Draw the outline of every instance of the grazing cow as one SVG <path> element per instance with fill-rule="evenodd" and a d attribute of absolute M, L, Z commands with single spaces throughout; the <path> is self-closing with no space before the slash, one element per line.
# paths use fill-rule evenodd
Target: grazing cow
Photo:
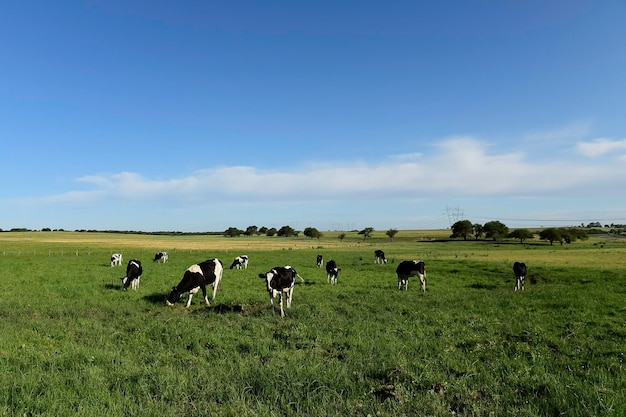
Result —
<path fill-rule="evenodd" d="M 116 253 L 111 256 L 111 267 L 117 266 L 121 266 L 122 264 L 122 260 L 123 258 L 121 253 Z"/>
<path fill-rule="evenodd" d="M 285 316 L 283 305 L 283 293 L 285 293 L 287 298 L 287 308 L 291 308 L 293 291 L 295 283 L 295 277 L 299 274 L 290 266 L 286 266 L 284 267 L 276 267 L 265 273 L 259 273 L 259 278 L 266 280 L 266 287 L 269 294 L 273 314 L 275 313 L 274 308 L 274 298 L 279 296 L 279 301 L 281 317 Z"/>
<path fill-rule="evenodd" d="M 126 290 L 130 285 L 133 290 L 137 290 L 139 286 L 142 273 L 143 272 L 140 260 L 133 259 L 128 262 L 126 272 L 126 276 L 121 279 L 122 283 L 122 289 Z"/>
<path fill-rule="evenodd" d="M 223 267 L 222 263 L 219 259 L 215 258 L 191 266 L 187 269 L 178 285 L 174 287 L 166 298 L 165 304 L 171 306 L 179 300 L 184 293 L 188 292 L 189 296 L 186 304 L 186 308 L 190 306 L 194 294 L 201 290 L 206 304 L 210 305 L 207 295 L 206 286 L 211 285 L 213 288 L 212 295 L 212 299 L 215 299 L 216 293 L 223 274 Z"/>
<path fill-rule="evenodd" d="M 524 285 L 525 277 L 527 274 L 527 267 L 525 263 L 515 262 L 514 261 L 513 270 L 516 277 L 516 283 L 514 289 L 514 291 L 520 290 L 524 290 Z"/>
<path fill-rule="evenodd" d="M 422 291 L 426 291 L 426 275 L 425 264 L 423 261 L 412 260 L 408 261 L 402 261 L 398 266 L 396 270 L 397 275 L 398 279 L 398 289 L 402 289 L 404 286 L 404 290 L 408 290 L 408 283 L 409 277 L 414 276 L 418 276 L 421 283 L 421 287 Z"/>
<path fill-rule="evenodd" d="M 321 268 L 323 263 L 323 256 L 320 254 L 317 255 L 316 263 L 318 268 Z"/>
<path fill-rule="evenodd" d="M 327 277 L 328 281 L 331 285 L 336 285 L 337 283 L 338 274 L 341 269 L 337 267 L 337 265 L 335 261 L 331 259 L 326 264 Z"/>
<path fill-rule="evenodd" d="M 154 257 L 153 262 L 159 262 L 165 263 L 167 262 L 169 257 L 167 252 L 157 252 Z"/>
<path fill-rule="evenodd" d="M 379 249 L 374 251 L 375 257 L 375 263 L 387 264 L 387 260 L 383 251 Z"/>
<path fill-rule="evenodd" d="M 241 270 L 244 266 L 246 270 L 247 269 L 248 263 L 248 256 L 246 255 L 242 255 L 236 257 L 233 262 L 230 266 L 230 269 L 233 269 L 235 267 L 239 270 Z"/>

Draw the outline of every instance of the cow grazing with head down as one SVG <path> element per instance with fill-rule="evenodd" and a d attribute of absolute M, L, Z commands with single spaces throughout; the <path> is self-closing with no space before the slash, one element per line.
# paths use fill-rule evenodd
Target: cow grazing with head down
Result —
<path fill-rule="evenodd" d="M 527 274 L 527 267 L 525 263 L 521 262 L 514 262 L 513 269 L 514 273 L 516 277 L 516 283 L 514 289 L 514 291 L 520 290 L 524 290 L 524 284 L 525 278 Z"/>
<path fill-rule="evenodd" d="M 154 257 L 153 262 L 160 262 L 165 263 L 167 262 L 169 257 L 167 252 L 157 252 Z"/>
<path fill-rule="evenodd" d="M 408 281 L 411 276 L 418 276 L 421 283 L 421 287 L 422 291 L 426 291 L 426 276 L 425 265 L 424 261 L 419 260 L 410 260 L 408 261 L 402 261 L 398 266 L 396 270 L 397 275 L 398 279 L 398 289 L 408 290 Z"/>
<path fill-rule="evenodd" d="M 122 260 L 123 258 L 121 253 L 116 253 L 111 255 L 111 267 L 117 266 L 121 266 L 122 264 Z"/>
<path fill-rule="evenodd" d="M 387 264 L 387 260 L 383 251 L 379 249 L 374 251 L 375 257 L 375 263 Z"/>
<path fill-rule="evenodd" d="M 232 269 L 236 267 L 239 271 L 240 270 L 245 267 L 245 269 L 247 269 L 248 263 L 248 256 L 246 255 L 242 255 L 236 257 L 231 265 L 230 264 L 230 269 Z"/>
<path fill-rule="evenodd" d="M 321 268 L 323 263 L 323 256 L 320 254 L 318 254 L 316 259 L 316 263 L 318 268 Z"/>
<path fill-rule="evenodd" d="M 140 260 L 133 259 L 128 262 L 126 272 L 126 276 L 123 278 L 121 278 L 122 284 L 122 289 L 126 290 L 130 285 L 133 290 L 137 290 L 139 286 L 142 273 L 143 272 Z"/>
<path fill-rule="evenodd" d="M 186 304 L 186 308 L 190 306 L 194 294 L 201 290 L 206 304 L 210 305 L 207 295 L 206 288 L 209 285 L 213 287 L 212 295 L 212 299 L 215 299 L 216 293 L 223 274 L 223 267 L 222 263 L 219 259 L 215 258 L 191 266 L 187 269 L 178 285 L 174 287 L 166 298 L 165 304 L 171 306 L 179 300 L 184 293 L 188 292 L 189 296 Z"/>
<path fill-rule="evenodd" d="M 295 277 L 300 275 L 290 266 L 286 266 L 282 267 L 275 267 L 265 273 L 259 273 L 259 278 L 266 280 L 266 288 L 269 294 L 273 314 L 274 312 L 274 298 L 278 296 L 280 309 L 281 317 L 285 317 L 283 305 L 283 294 L 286 294 L 287 301 L 286 299 L 287 308 L 291 308 L 293 291 L 295 283 Z"/>
<path fill-rule="evenodd" d="M 338 274 L 341 269 L 337 267 L 337 265 L 335 261 L 331 259 L 326 264 L 327 277 L 328 281 L 331 285 L 335 285 L 337 284 Z"/>

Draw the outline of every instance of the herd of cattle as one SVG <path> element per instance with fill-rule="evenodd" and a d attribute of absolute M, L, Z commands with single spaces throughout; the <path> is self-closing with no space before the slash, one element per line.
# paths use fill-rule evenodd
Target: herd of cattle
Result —
<path fill-rule="evenodd" d="M 194 294 L 201 290 L 206 304 L 210 305 L 206 289 L 207 285 L 212 287 L 212 297 L 214 301 L 223 272 L 223 264 L 219 259 L 214 258 L 191 266 L 185 271 L 181 280 L 170 292 L 165 299 L 165 305 L 171 306 L 181 299 L 186 292 L 188 296 L 186 307 L 190 306 Z M 281 317 L 285 316 L 283 305 L 283 294 L 286 298 L 286 307 L 291 308 L 293 291 L 296 277 L 304 283 L 303 279 L 291 265 L 281 267 L 277 266 L 265 273 L 260 273 L 258 277 L 265 280 L 273 313 L 274 311 L 274 299 L 278 297 Z M 419 277 L 422 291 L 426 292 L 426 277 L 425 262 L 421 260 L 406 260 L 399 263 L 396 269 L 396 273 L 398 281 L 398 289 L 408 290 L 409 277 Z M 121 279 L 123 290 L 127 290 L 129 286 L 134 290 L 138 289 L 143 271 L 140 260 L 133 259 L 128 262 L 125 277 Z M 524 262 L 514 262 L 513 269 L 516 279 L 514 291 L 524 290 L 524 281 L 528 270 Z M 335 260 L 329 259 L 326 264 L 327 280 L 332 285 L 336 285 L 340 269 Z M 242 255 L 235 258 L 229 269 L 248 269 L 248 255 Z M 382 250 L 374 250 L 375 263 L 386 264 L 387 260 Z M 169 258 L 167 252 L 157 252 L 152 261 L 166 263 Z M 111 255 L 111 267 L 122 265 L 123 257 L 121 253 Z M 317 268 L 321 268 L 323 264 L 323 256 L 319 253 L 316 259 Z"/>

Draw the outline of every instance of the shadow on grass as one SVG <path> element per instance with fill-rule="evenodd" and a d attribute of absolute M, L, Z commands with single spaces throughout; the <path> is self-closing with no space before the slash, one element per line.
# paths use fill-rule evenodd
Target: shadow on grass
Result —
<path fill-rule="evenodd" d="M 167 295 L 166 293 L 152 293 L 154 294 L 147 295 L 143 297 L 143 299 L 151 303 L 156 305 L 160 305 L 164 306 L 165 304 L 165 299 Z"/>
<path fill-rule="evenodd" d="M 478 283 L 474 283 L 470 285 L 469 286 L 469 287 L 475 289 L 479 289 L 494 290 L 498 288 L 498 286 L 493 284 Z"/>
<path fill-rule="evenodd" d="M 122 284 L 115 284 L 107 283 L 109 284 L 105 284 L 105 289 L 110 290 L 114 290 L 118 291 L 122 290 Z"/>

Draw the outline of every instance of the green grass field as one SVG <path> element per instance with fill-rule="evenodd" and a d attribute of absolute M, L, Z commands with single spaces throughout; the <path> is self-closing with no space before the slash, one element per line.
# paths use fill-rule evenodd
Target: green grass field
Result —
<path fill-rule="evenodd" d="M 352 232 L 342 241 L 329 231 L 319 241 L 302 238 L 227 238 L 216 236 L 159 236 L 61 232 L 0 233 L 0 416 L 538 416 L 626 416 L 626 374 L 623 361 L 626 348 L 626 241 L 602 236 L 564 246 L 529 240 L 530 244 L 444 241 L 450 231 L 400 231 L 393 243 L 381 232 L 366 240 Z M 226 268 L 217 296 L 209 308 L 197 294 L 190 308 L 163 306 L 164 297 L 189 265 L 213 257 L 221 258 Z M 293 306 L 284 319 L 272 314 L 267 293 L 258 273 L 286 263 L 294 266 L 307 282 L 295 286 Z M 407 292 L 398 291 L 394 268 L 404 259 L 424 259 L 427 265 L 428 289 L 424 295 L 415 279 Z M 145 269 L 138 291 L 120 291 L 126 262 L 134 257 L 141 260 Z M 325 271 L 314 266 L 317 252 L 336 260 L 342 269 L 337 287 L 327 285 Z M 513 261 L 525 261 L 529 268 L 525 291 L 514 293 Z M 251 257 L 248 270 L 228 270 L 232 258 L 242 253 Z M 162 250 L 170 252 L 169 264 L 152 264 L 153 253 Z M 124 253 L 124 267 L 110 268 L 109 257 L 112 252 Z M 389 264 L 374 265 L 373 250 L 385 249 Z"/>

